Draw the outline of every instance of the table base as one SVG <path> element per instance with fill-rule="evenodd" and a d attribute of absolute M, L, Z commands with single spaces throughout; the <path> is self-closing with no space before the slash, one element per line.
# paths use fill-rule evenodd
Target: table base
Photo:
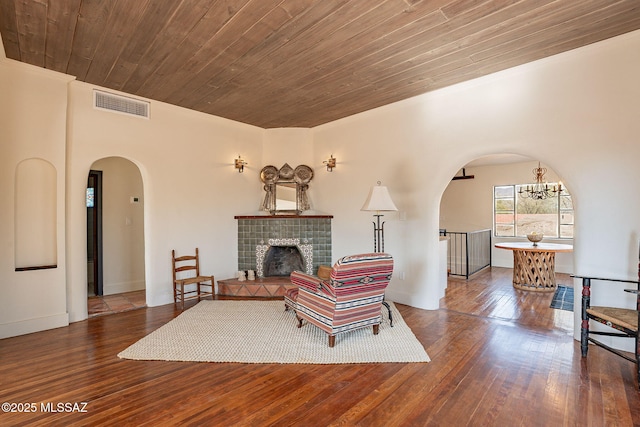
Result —
<path fill-rule="evenodd" d="M 535 251 L 527 251 L 513 250 L 514 259 L 513 282 L 514 288 L 529 291 L 548 292 L 552 292 L 556 289 L 555 266 L 555 252 Z"/>

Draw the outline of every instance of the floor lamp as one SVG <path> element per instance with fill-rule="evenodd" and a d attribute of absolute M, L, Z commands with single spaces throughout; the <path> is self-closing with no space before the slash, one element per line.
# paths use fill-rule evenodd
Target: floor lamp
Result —
<path fill-rule="evenodd" d="M 374 252 L 384 252 L 384 221 L 380 224 L 380 217 L 384 216 L 379 212 L 394 211 L 398 211 L 390 196 L 386 186 L 382 186 L 380 181 L 378 181 L 376 186 L 372 187 L 366 200 L 361 210 L 364 211 L 375 211 L 374 217 L 377 219 L 373 222 L 374 230 Z M 393 327 L 393 322 L 391 309 L 389 304 L 383 300 L 382 304 L 387 308 L 391 327 Z"/>
<path fill-rule="evenodd" d="M 361 210 L 364 211 L 375 211 L 374 217 L 377 219 L 373 222 L 374 230 L 374 252 L 384 252 L 384 220 L 381 225 L 380 218 L 384 215 L 379 212 L 398 211 L 390 196 L 386 186 L 382 186 L 380 181 L 378 181 L 377 185 L 372 187 L 366 200 Z"/>

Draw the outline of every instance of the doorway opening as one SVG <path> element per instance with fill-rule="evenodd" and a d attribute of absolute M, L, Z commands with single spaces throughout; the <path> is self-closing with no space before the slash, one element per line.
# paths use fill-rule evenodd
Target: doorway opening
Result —
<path fill-rule="evenodd" d="M 461 283 L 466 287 L 478 286 L 478 292 L 486 291 L 487 307 L 497 307 L 501 300 L 515 299 L 526 296 L 527 300 L 541 311 L 549 308 L 555 292 L 543 292 L 521 291 L 513 287 L 514 252 L 495 248 L 496 244 L 533 245 L 523 233 L 540 224 L 544 237 L 543 243 L 556 246 L 573 244 L 572 224 L 574 215 L 569 191 L 557 193 L 555 199 L 536 204 L 528 199 L 521 201 L 519 189 L 533 182 L 532 170 L 538 166 L 538 160 L 511 154 L 485 156 L 466 164 L 453 178 L 441 196 L 439 225 L 442 237 L 447 240 L 448 249 L 447 266 L 467 263 L 473 265 L 478 255 L 487 251 L 489 255 L 489 268 L 476 273 L 471 277 L 461 274 L 449 276 L 448 284 Z M 553 267 L 557 284 L 567 287 L 573 286 L 569 275 L 573 272 L 573 253 L 557 253 Z M 461 245 L 455 240 L 457 234 L 469 236 L 482 233 L 490 235 L 490 239 L 476 250 L 471 244 Z M 563 327 L 573 328 L 573 314 L 568 316 L 557 310 L 547 312 L 562 320 Z M 513 308 L 497 308 L 492 313 L 498 317 L 517 316 L 516 312 L 508 313 Z M 561 178 L 550 168 L 547 176 L 549 188 Z M 493 287 L 487 284 L 496 278 L 502 285 Z M 503 195 L 501 191 L 509 187 L 511 198 Z M 460 255 L 456 250 L 460 245 L 467 249 Z M 555 235 L 551 233 L 549 223 L 558 230 Z M 550 262 L 545 262 L 545 268 L 549 267 Z M 571 214 L 566 210 L 570 204 Z M 560 286 L 554 288 L 560 290 Z"/>
<path fill-rule="evenodd" d="M 88 313 L 90 317 L 95 315 L 128 310 L 145 306 L 146 302 L 144 227 L 144 205 L 142 177 L 138 168 L 132 161 L 119 157 L 107 157 L 94 162 L 89 173 L 86 198 L 87 206 L 87 279 Z"/>

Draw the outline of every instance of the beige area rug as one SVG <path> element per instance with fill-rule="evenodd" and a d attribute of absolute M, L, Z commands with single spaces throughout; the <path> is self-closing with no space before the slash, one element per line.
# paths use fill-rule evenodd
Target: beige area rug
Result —
<path fill-rule="evenodd" d="M 430 360 L 424 348 L 406 324 L 395 306 L 391 303 L 394 326 L 390 327 L 385 309 L 379 335 L 373 335 L 371 326 L 338 335 L 334 349 L 328 347 L 328 336 L 318 328 L 305 322 L 302 328 L 297 328 L 297 321 L 292 311 L 284 311 L 283 301 L 249 301 L 219 300 L 200 302 L 157 330 L 148 335 L 118 354 L 122 359 L 147 360 L 214 362 L 324 364 L 408 362 L 426 362 Z"/>

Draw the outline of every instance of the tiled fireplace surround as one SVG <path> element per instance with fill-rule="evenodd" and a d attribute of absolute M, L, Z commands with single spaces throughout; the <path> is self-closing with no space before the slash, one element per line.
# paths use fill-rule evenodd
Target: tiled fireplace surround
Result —
<path fill-rule="evenodd" d="M 272 216 L 236 216 L 238 223 L 238 270 L 253 270 L 257 273 L 263 269 L 257 265 L 258 259 L 263 257 L 267 247 L 271 244 L 278 246 L 298 246 L 305 259 L 305 270 L 316 275 L 319 265 L 331 265 L 331 215 L 274 215 Z M 242 282 L 232 279 L 218 281 L 218 293 L 223 295 L 275 297 L 284 295 L 285 290 L 291 287 L 288 277 L 257 277 L 255 281 L 246 281 Z M 310 248 L 312 265 L 308 265 L 308 256 L 304 256 Z"/>

